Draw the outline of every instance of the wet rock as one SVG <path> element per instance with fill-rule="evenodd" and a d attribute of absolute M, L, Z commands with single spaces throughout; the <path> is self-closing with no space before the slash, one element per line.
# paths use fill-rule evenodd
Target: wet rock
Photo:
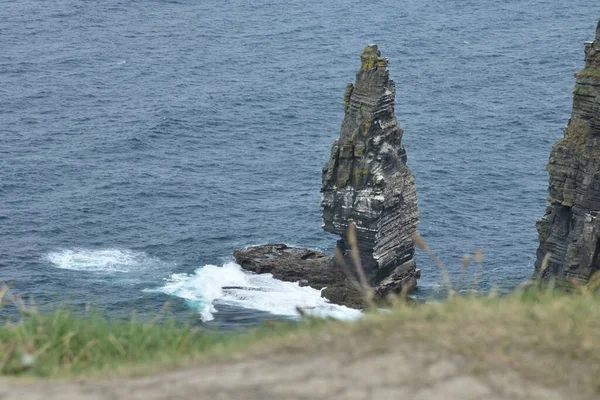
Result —
<path fill-rule="evenodd" d="M 576 74 L 572 114 L 565 131 L 564 137 L 553 146 L 547 167 L 549 174 L 549 205 L 544 216 L 537 222 L 540 244 L 537 253 L 534 277 L 547 281 L 553 279 L 560 285 L 568 286 L 572 283 L 586 283 L 592 275 L 600 269 L 600 73 L 600 22 L 596 31 L 596 40 L 585 44 L 585 68 Z M 544 260 L 548 252 L 550 256 L 544 266 Z"/>
<path fill-rule="evenodd" d="M 290 247 L 284 244 L 270 244 L 268 245 L 258 246 L 235 250 L 234 257 L 237 263 L 247 270 L 257 273 L 271 273 L 275 279 L 292 282 L 299 282 L 300 286 L 308 286 L 319 290 L 326 288 L 322 292 L 322 296 L 334 303 L 360 309 L 363 305 L 363 299 L 361 294 L 347 279 L 340 267 L 336 264 L 334 259 L 326 254 L 318 251 L 307 249 Z"/>
<path fill-rule="evenodd" d="M 418 222 L 417 195 L 413 176 L 407 166 L 407 155 L 402 141 L 403 131 L 396 119 L 394 108 L 396 90 L 394 82 L 389 77 L 388 60 L 382 57 L 377 45 L 369 45 L 361 55 L 361 68 L 357 74 L 355 83 L 348 85 L 345 95 L 345 114 L 339 138 L 332 146 L 330 159 L 323 170 L 322 201 L 324 229 L 341 237 L 337 245 L 351 265 L 348 255 L 350 247 L 347 235 L 349 223 L 355 223 L 357 230 L 357 239 L 362 265 L 371 284 L 376 287 L 377 294 L 384 295 L 390 292 L 399 292 L 416 286 L 418 273 L 413 259 L 415 250 L 412 238 Z"/>

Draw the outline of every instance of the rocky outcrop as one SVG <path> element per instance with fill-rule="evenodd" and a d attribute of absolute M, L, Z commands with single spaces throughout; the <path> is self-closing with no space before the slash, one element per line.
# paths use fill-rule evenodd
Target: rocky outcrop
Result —
<path fill-rule="evenodd" d="M 354 223 L 361 262 L 370 283 L 380 298 L 392 292 L 398 293 L 407 292 L 416 286 L 419 273 L 413 260 L 414 246 L 412 238 L 418 222 L 417 198 L 414 180 L 406 164 L 406 154 L 402 141 L 403 132 L 397 122 L 394 111 L 395 85 L 389 77 L 388 60 L 382 57 L 376 45 L 370 45 L 361 54 L 361 67 L 354 84 L 347 87 L 344 99 L 345 114 L 339 139 L 333 145 L 330 159 L 323 171 L 322 200 L 324 229 L 342 236 L 337 245 L 347 260 L 348 267 L 353 265 L 349 253 L 351 247 L 347 235 L 349 224 Z M 233 253 L 237 263 L 247 270 L 259 273 L 272 273 L 276 279 L 295 282 L 322 290 L 322 295 L 334 303 L 355 307 L 363 307 L 364 296 L 357 287 L 355 278 L 347 276 L 332 257 L 318 251 L 288 247 L 279 243 L 237 250 Z"/>
<path fill-rule="evenodd" d="M 563 138 L 553 146 L 547 167 L 549 174 L 549 203 L 545 216 L 536 222 L 540 240 L 535 267 L 535 276 L 546 281 L 553 279 L 560 285 L 567 285 L 571 283 L 586 283 L 593 274 L 600 270 L 600 21 L 596 30 L 596 40 L 585 44 L 585 68 L 576 74 L 576 83 L 573 95 L 573 110 Z"/>
<path fill-rule="evenodd" d="M 418 221 L 416 186 L 407 164 L 406 152 L 402 142 L 403 131 L 396 120 L 394 106 L 396 90 L 394 82 L 389 77 L 388 60 L 382 57 L 376 45 L 367 46 L 361 56 L 361 66 L 354 85 L 348 85 L 345 95 L 345 114 L 339 138 L 333 145 L 330 159 L 323 170 L 322 200 L 324 229 L 342 237 L 336 246 L 346 255 L 350 247 L 347 235 L 349 223 L 355 223 L 357 230 L 357 239 L 362 265 L 369 280 L 381 296 L 391 291 L 399 292 L 416 286 L 418 274 L 414 260 L 414 247 L 412 236 L 415 232 Z"/>
<path fill-rule="evenodd" d="M 234 257 L 237 263 L 247 270 L 257 273 L 272 273 L 274 278 L 291 282 L 299 282 L 301 286 L 309 286 L 316 289 L 322 290 L 322 296 L 334 303 L 360 309 L 363 305 L 363 294 L 355 288 L 333 258 L 324 253 L 314 250 L 290 247 L 284 244 L 270 244 L 266 245 L 251 247 L 234 251 Z"/>

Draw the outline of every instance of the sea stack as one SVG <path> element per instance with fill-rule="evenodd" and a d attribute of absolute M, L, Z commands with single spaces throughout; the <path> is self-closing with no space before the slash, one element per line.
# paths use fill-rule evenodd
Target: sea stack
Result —
<path fill-rule="evenodd" d="M 413 237 L 418 221 L 416 189 L 413 177 L 406 164 L 406 154 L 402 141 L 403 132 L 397 122 L 394 111 L 395 85 L 389 78 L 388 60 L 382 57 L 376 45 L 370 45 L 361 53 L 361 70 L 357 73 L 355 85 L 348 85 L 344 98 L 345 115 L 339 139 L 333 145 L 330 159 L 323 171 L 322 200 L 324 229 L 341 237 L 337 245 L 347 259 L 347 267 L 353 264 L 348 254 L 351 247 L 347 236 L 349 224 L 355 223 L 358 248 L 362 265 L 377 297 L 384 297 L 391 293 L 406 293 L 415 287 L 420 273 L 415 267 Z M 315 250 L 290 247 L 284 244 L 268 244 L 233 251 L 236 262 L 245 269 L 257 273 L 271 273 L 276 278 L 321 290 L 321 295 L 334 303 L 360 308 L 364 305 L 364 293 L 355 286 L 355 279 L 346 275 L 333 257 Z"/>
<path fill-rule="evenodd" d="M 553 146 L 547 168 L 549 175 L 549 205 L 544 216 L 536 223 L 540 241 L 535 266 L 535 277 L 546 282 L 552 280 L 560 286 L 568 286 L 586 283 L 594 273 L 600 270 L 600 64 L 600 21 L 596 30 L 596 41 L 585 43 L 585 67 L 576 76 L 572 114 L 564 133 L 564 137 Z"/>
<path fill-rule="evenodd" d="M 340 236 L 337 246 L 346 256 L 349 252 L 350 246 L 347 235 L 349 224 L 355 223 L 362 265 L 369 280 L 379 295 L 411 289 L 416 285 L 419 272 L 415 266 L 413 237 L 418 223 L 418 214 L 416 188 L 413 176 L 407 166 L 407 155 L 402 141 L 403 131 L 396 119 L 394 107 L 396 90 L 394 82 L 390 79 L 387 58 L 383 58 L 377 46 L 369 45 L 361 55 L 361 67 L 357 74 L 355 83 L 348 85 L 344 98 L 345 114 L 339 138 L 332 146 L 330 159 L 323 169 L 321 205 L 323 209 L 324 229 Z"/>

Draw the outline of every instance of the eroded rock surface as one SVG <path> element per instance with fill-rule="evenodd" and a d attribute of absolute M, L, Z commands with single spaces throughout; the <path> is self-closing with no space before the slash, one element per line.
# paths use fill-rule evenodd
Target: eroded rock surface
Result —
<path fill-rule="evenodd" d="M 413 260 L 414 248 L 412 237 L 418 222 L 417 198 L 414 180 L 406 164 L 406 154 L 402 141 L 403 132 L 397 122 L 394 109 L 395 85 L 389 77 L 388 60 L 382 57 L 376 45 L 370 45 L 361 53 L 361 66 L 354 85 L 350 84 L 345 93 L 345 114 L 339 139 L 334 143 L 329 161 L 323 170 L 322 200 L 324 229 L 341 236 L 337 245 L 347 259 L 347 269 L 353 271 L 354 267 L 348 254 L 350 247 L 347 236 L 348 226 L 353 222 L 357 228 L 357 239 L 362 265 L 378 296 L 383 297 L 392 292 L 399 293 L 406 292 L 415 287 L 419 273 Z M 259 273 L 272 273 L 276 279 L 301 283 L 322 290 L 322 295 L 334 303 L 355 307 L 363 306 L 363 297 L 333 258 L 318 251 L 288 247 L 280 243 L 235 250 L 234 257 L 244 269 Z"/>
<path fill-rule="evenodd" d="M 379 294 L 384 295 L 391 291 L 399 292 L 416 286 L 418 274 L 414 260 L 414 246 L 412 238 L 418 222 L 417 196 L 414 179 L 407 166 L 407 156 L 402 141 L 403 132 L 396 119 L 394 108 L 396 90 L 394 82 L 389 77 L 388 60 L 382 57 L 376 45 L 367 46 L 361 56 L 361 66 L 354 85 L 348 85 L 345 95 L 345 115 L 342 125 L 339 139 L 333 143 L 330 160 L 323 169 L 322 201 L 324 229 L 341 236 L 337 246 L 345 255 L 350 247 L 347 236 L 349 223 L 355 223 L 357 228 L 357 240 L 363 267 L 371 283 L 376 287 Z"/>
<path fill-rule="evenodd" d="M 291 282 L 298 282 L 302 285 L 309 286 L 319 290 L 325 288 L 322 292 L 322 296 L 334 303 L 360 309 L 363 305 L 363 296 L 348 280 L 341 268 L 336 264 L 333 258 L 324 253 L 314 250 L 290 247 L 284 244 L 270 244 L 266 245 L 251 247 L 234 251 L 234 259 L 245 269 L 257 273 L 272 273 L 274 278 Z"/>
<path fill-rule="evenodd" d="M 596 30 L 596 41 L 585 43 L 585 68 L 576 74 L 576 81 L 572 114 L 563 138 L 553 146 L 547 167 L 549 174 L 549 203 L 545 216 L 537 222 L 540 242 L 535 267 L 535 275 L 545 280 L 555 279 L 558 284 L 586 283 L 592 275 L 600 269 L 600 91 L 600 21 Z M 543 269 L 543 259 L 550 253 L 547 265 Z"/>

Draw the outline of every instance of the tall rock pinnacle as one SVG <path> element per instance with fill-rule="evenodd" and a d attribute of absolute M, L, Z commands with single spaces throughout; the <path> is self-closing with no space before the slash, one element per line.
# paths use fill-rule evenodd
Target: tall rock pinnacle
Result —
<path fill-rule="evenodd" d="M 368 278 L 380 294 L 415 287 L 418 276 L 414 260 L 414 246 L 412 237 L 418 223 L 417 195 L 413 176 L 407 166 L 407 157 L 402 141 L 403 131 L 397 122 L 394 109 L 395 93 L 395 84 L 389 77 L 388 60 L 382 57 L 376 45 L 369 45 L 361 55 L 361 67 L 356 76 L 356 83 L 348 85 L 345 95 L 345 115 L 342 125 L 339 139 L 333 143 L 330 160 L 323 169 L 322 201 L 324 229 L 341 236 L 337 246 L 345 255 L 350 248 L 347 235 L 348 225 L 353 222 L 357 228 L 357 240 L 362 263 Z"/>
<path fill-rule="evenodd" d="M 565 131 L 564 137 L 553 146 L 547 167 L 549 174 L 549 203 L 545 216 L 537 222 L 540 242 L 535 266 L 536 276 L 545 280 L 555 279 L 560 286 L 571 282 L 584 283 L 596 272 L 600 270 L 600 21 L 596 30 L 596 41 L 585 43 L 585 68 L 576 74 L 572 115 Z M 548 253 L 547 264 L 543 263 Z"/>

